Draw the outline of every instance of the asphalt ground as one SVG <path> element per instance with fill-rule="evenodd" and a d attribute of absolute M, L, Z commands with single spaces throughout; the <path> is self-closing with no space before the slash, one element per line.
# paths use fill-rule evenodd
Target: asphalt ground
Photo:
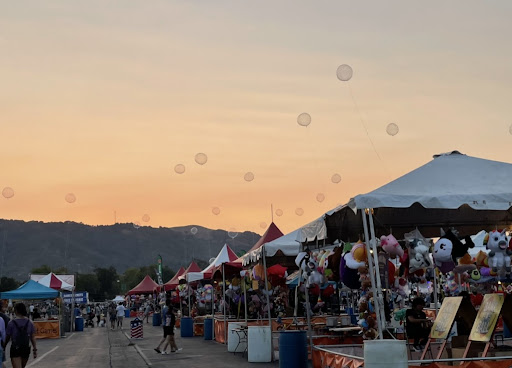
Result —
<path fill-rule="evenodd" d="M 278 367 L 278 362 L 268 363 L 247 363 L 247 355 L 228 353 L 226 345 L 204 340 L 203 337 L 181 338 L 179 329 L 174 330 L 176 342 L 181 351 L 167 355 L 158 354 L 154 350 L 163 336 L 163 329 L 144 322 L 143 339 L 130 339 L 130 319 L 125 319 L 123 329 L 113 331 L 105 327 L 84 328 L 84 332 L 72 332 L 59 339 L 47 339 L 37 340 L 38 356 L 36 360 L 30 357 L 27 367 L 49 368 L 64 367 L 105 367 L 120 368 L 149 367 L 195 367 L 228 368 L 259 367 L 263 368 L 272 367 Z M 8 346 L 6 366 L 12 368 L 9 357 Z"/>

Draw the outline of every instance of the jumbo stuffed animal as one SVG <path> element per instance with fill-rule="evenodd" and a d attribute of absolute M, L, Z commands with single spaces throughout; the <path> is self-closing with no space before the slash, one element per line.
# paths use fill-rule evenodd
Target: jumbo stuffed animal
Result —
<path fill-rule="evenodd" d="M 429 245 L 425 243 L 423 239 L 416 238 L 408 243 L 409 249 L 409 270 L 411 274 L 421 269 L 427 268 L 431 266 L 429 255 Z"/>
<path fill-rule="evenodd" d="M 366 265 L 367 257 L 366 248 L 365 244 L 360 241 L 353 246 L 350 252 L 345 254 L 344 258 L 345 260 L 346 266 L 352 269 L 357 269 Z"/>
<path fill-rule="evenodd" d="M 380 244 L 383 250 L 390 255 L 390 258 L 394 259 L 398 257 L 399 258 L 403 257 L 404 253 L 404 251 L 396 239 L 392 234 L 385 236 L 381 236 L 380 240 Z"/>
<path fill-rule="evenodd" d="M 329 280 L 336 281 L 336 282 L 340 280 L 340 273 L 338 272 L 340 263 L 343 256 L 343 247 L 339 246 L 334 249 L 331 255 L 328 256 L 328 263 L 327 270 L 325 273 L 325 275 Z"/>
<path fill-rule="evenodd" d="M 506 274 L 510 274 L 511 268 L 510 250 L 508 248 L 508 240 L 506 234 L 506 229 L 500 232 L 496 230 L 487 234 L 484 243 L 489 251 L 489 264 L 493 272 L 497 273 Z"/>
<path fill-rule="evenodd" d="M 470 236 L 465 236 L 465 242 L 464 244 L 452 230 L 445 231 L 441 228 L 441 238 L 435 243 L 433 256 L 436 266 L 440 268 L 447 265 L 442 265 L 445 263 L 453 263 L 450 270 L 453 269 L 458 262 L 458 259 L 466 255 L 469 248 L 473 248 L 474 244 Z"/>

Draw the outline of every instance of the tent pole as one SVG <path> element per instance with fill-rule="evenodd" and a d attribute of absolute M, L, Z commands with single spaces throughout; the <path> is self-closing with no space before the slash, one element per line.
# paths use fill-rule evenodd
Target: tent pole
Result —
<path fill-rule="evenodd" d="M 361 212 L 362 216 L 363 224 L 365 239 L 367 253 L 370 278 L 372 288 L 372 292 L 374 296 L 374 305 L 376 312 L 377 326 L 378 324 L 379 328 L 378 335 L 379 333 L 379 339 L 383 339 L 383 332 L 381 328 L 380 316 L 378 302 L 376 287 L 376 276 L 373 269 L 373 263 L 371 257 L 370 247 L 369 242 L 370 242 L 368 228 L 367 220 L 365 210 L 366 209 L 362 209 Z"/>
<path fill-rule="evenodd" d="M 272 325 L 271 316 L 270 295 L 269 297 L 270 290 L 268 290 L 267 270 L 266 259 L 265 245 L 263 245 L 262 248 L 262 254 L 263 262 L 264 274 L 265 288 L 264 286 L 266 296 L 267 308 L 270 332 L 270 337 L 271 357 L 271 361 L 274 361 L 273 341 L 272 336 Z"/>
<path fill-rule="evenodd" d="M 225 269 L 224 263 L 222 264 L 223 284 L 223 303 L 224 327 L 224 339 L 226 345 L 227 343 L 227 330 L 226 311 L 226 299 L 225 295 L 226 291 Z"/>
<path fill-rule="evenodd" d="M 298 291 L 300 284 L 302 276 L 302 269 L 299 265 L 299 271 L 297 285 L 295 289 L 295 299 L 294 314 L 294 318 L 296 318 L 298 314 Z"/>
<path fill-rule="evenodd" d="M 437 287 L 438 287 L 437 282 L 437 274 L 435 266 L 435 264 L 433 264 L 433 280 L 434 286 L 433 284 L 434 290 L 434 299 L 435 309 L 436 317 L 438 314 L 438 304 Z"/>
<path fill-rule="evenodd" d="M 376 279 L 377 295 L 379 307 L 377 311 L 380 315 L 380 323 L 379 327 L 382 332 L 382 336 L 383 338 L 383 333 L 386 328 L 386 320 L 384 310 L 384 300 L 380 274 L 379 265 L 378 253 L 377 248 L 377 240 L 375 234 L 375 230 L 373 218 L 373 207 L 369 211 L 369 220 L 371 239 L 374 260 L 376 269 L 375 270 Z"/>
<path fill-rule="evenodd" d="M 72 293 L 71 312 L 71 331 L 73 331 L 75 330 L 74 326 L 75 316 L 75 310 L 74 312 L 75 306 L 75 295 L 74 297 L 75 291 L 75 287 L 74 284 L 71 293 Z M 76 280 L 75 282 L 76 285 Z M 76 279 L 76 275 L 75 278 Z"/>
<path fill-rule="evenodd" d="M 247 326 L 248 318 L 248 309 L 247 292 L 246 277 L 246 273 L 244 273 L 243 283 L 244 293 L 244 302 L 245 318 L 245 322 Z M 247 272 L 246 270 L 245 272 Z"/>
<path fill-rule="evenodd" d="M 188 316 L 191 317 L 191 292 L 190 283 L 188 281 L 188 274 L 187 277 L 187 285 L 188 303 Z"/>

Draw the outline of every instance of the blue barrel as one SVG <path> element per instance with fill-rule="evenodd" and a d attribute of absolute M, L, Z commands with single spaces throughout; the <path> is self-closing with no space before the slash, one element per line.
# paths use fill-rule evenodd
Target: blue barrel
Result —
<path fill-rule="evenodd" d="M 81 317 L 76 317 L 75 320 L 75 331 L 83 331 L 84 329 L 84 319 Z"/>
<path fill-rule="evenodd" d="M 307 331 L 281 331 L 279 337 L 279 368 L 308 368 Z"/>
<path fill-rule="evenodd" d="M 155 326 L 160 326 L 161 324 L 161 317 L 160 313 L 154 313 L 153 316 L 153 321 L 152 325 Z"/>
<path fill-rule="evenodd" d="M 180 331 L 181 329 L 181 337 L 192 337 L 194 336 L 193 331 L 193 319 L 189 317 L 182 317 L 181 320 Z"/>
<path fill-rule="evenodd" d="M 204 320 L 204 340 L 212 340 L 213 338 L 213 319 L 209 318 L 208 318 Z"/>
<path fill-rule="evenodd" d="M 504 321 L 503 326 L 503 337 L 506 338 L 510 338 L 512 337 L 512 333 Z"/>
<path fill-rule="evenodd" d="M 129 309 L 125 309 L 125 318 L 129 318 L 130 316 L 130 310 Z"/>

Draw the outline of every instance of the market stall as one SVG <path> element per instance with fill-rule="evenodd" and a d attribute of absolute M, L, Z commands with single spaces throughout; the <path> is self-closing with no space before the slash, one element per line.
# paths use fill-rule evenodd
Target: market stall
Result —
<path fill-rule="evenodd" d="M 15 290 L 3 292 L 0 293 L 0 299 L 25 300 L 53 299 L 59 297 L 59 292 L 51 288 L 47 287 L 32 280 L 30 280 Z M 35 337 L 39 339 L 46 338 L 60 338 L 60 323 L 59 319 L 51 320 L 53 319 L 46 319 L 48 320 L 33 321 L 35 329 Z"/>

